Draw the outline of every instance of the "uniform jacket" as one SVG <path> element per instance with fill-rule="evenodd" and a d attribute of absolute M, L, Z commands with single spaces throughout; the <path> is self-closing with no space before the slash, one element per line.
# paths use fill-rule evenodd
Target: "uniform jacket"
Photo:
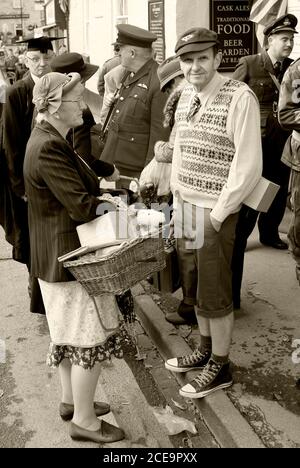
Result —
<path fill-rule="evenodd" d="M 266 51 L 262 50 L 260 54 L 248 56 L 241 58 L 237 66 L 232 78 L 247 83 L 257 96 L 260 106 L 262 137 L 263 135 L 263 175 L 277 183 L 285 183 L 288 176 L 288 172 L 282 164 L 280 160 L 285 143 L 290 133 L 284 130 L 280 127 L 275 111 L 275 117 L 273 111 L 273 102 L 276 109 L 279 96 L 279 92 L 269 73 L 274 74 L 274 69 L 270 58 Z M 282 69 L 277 81 L 281 82 L 283 75 L 292 62 L 290 58 L 283 59 Z"/>
<path fill-rule="evenodd" d="M 157 75 L 157 69 L 158 65 L 153 59 L 149 59 L 137 72 L 133 77 L 128 77 L 118 99 L 113 112 L 109 127 L 106 145 L 101 156 L 101 160 L 115 163 L 122 175 L 134 176 L 138 176 L 147 163 L 154 157 L 154 145 L 156 141 L 161 140 L 167 141 L 169 137 L 169 129 L 163 128 L 162 120 L 163 118 L 163 110 L 167 96 L 160 91 L 159 82 Z"/>
<path fill-rule="evenodd" d="M 60 134 L 49 124 L 45 122 L 35 126 L 28 142 L 24 164 L 24 175 L 26 191 L 28 199 L 28 213 L 30 237 L 31 265 L 31 274 L 48 282 L 66 281 L 72 278 L 57 258 L 61 255 L 79 247 L 80 245 L 76 230 L 77 225 L 90 221 L 96 217 L 96 209 L 100 202 L 96 197 L 99 193 L 99 185 L 98 180 L 93 171 L 88 168 L 74 152 L 72 148 Z"/>

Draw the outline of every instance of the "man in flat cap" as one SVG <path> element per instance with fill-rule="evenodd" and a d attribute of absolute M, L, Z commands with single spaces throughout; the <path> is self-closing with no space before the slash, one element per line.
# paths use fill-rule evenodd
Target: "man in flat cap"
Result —
<path fill-rule="evenodd" d="M 237 227 L 236 242 L 233 257 L 233 285 L 234 303 L 236 308 L 240 308 L 240 295 L 243 271 L 244 255 L 248 238 L 253 230 L 259 215 L 258 225 L 260 240 L 262 244 L 281 250 L 287 249 L 287 245 L 279 236 L 279 227 L 285 212 L 288 191 L 289 169 L 280 161 L 283 148 L 289 133 L 280 128 L 277 117 L 277 107 L 280 84 L 284 73 L 292 61 L 289 57 L 293 48 L 295 29 L 298 20 L 293 14 L 287 14 L 270 23 L 264 30 L 267 41 L 267 50 L 263 49 L 261 53 L 241 58 L 234 73 L 232 78 L 246 82 L 255 93 L 260 103 L 262 141 L 263 149 L 263 176 L 279 185 L 280 189 L 267 213 L 260 213 L 244 205 L 241 211 Z"/>
<path fill-rule="evenodd" d="M 180 395 L 189 398 L 200 398 L 232 384 L 232 378 L 229 368 L 229 355 L 233 326 L 233 312 L 231 278 L 231 260 L 238 213 L 243 202 L 253 189 L 261 176 L 262 164 L 259 106 L 256 96 L 246 84 L 220 75 L 217 71 L 223 57 L 218 47 L 217 33 L 204 28 L 192 28 L 182 35 L 176 44 L 175 51 L 180 60 L 182 70 L 188 83 L 184 88 L 178 103 L 175 119 L 177 127 L 172 164 L 171 187 L 174 197 L 174 233 L 177 240 L 177 250 L 183 275 L 196 268 L 197 273 L 196 314 L 199 326 L 201 343 L 192 354 L 167 360 L 166 368 L 175 372 L 186 372 L 192 369 L 199 369 L 199 375 L 180 389 Z M 251 146 L 248 142 L 251 134 Z"/>
<path fill-rule="evenodd" d="M 25 63 L 29 71 L 23 78 L 7 88 L 5 104 L 3 114 L 3 151 L 1 164 L 4 170 L 3 175 L 6 194 L 4 201 L 5 205 L 1 207 L 2 211 L 1 222 L 4 228 L 7 240 L 13 247 L 13 259 L 27 265 L 30 272 L 29 257 L 30 259 L 27 208 L 23 174 L 23 167 L 26 145 L 30 135 L 34 108 L 32 101 L 32 94 L 34 85 L 39 78 L 50 71 L 50 61 L 54 55 L 52 43 L 56 38 L 43 36 L 39 38 L 30 38 L 19 42 L 27 43 L 27 50 L 25 54 Z M 44 309 L 38 283 L 34 278 L 30 283 L 31 292 L 31 311 L 43 313 Z"/>
<path fill-rule="evenodd" d="M 152 43 L 158 38 L 149 31 L 127 24 L 117 25 L 118 33 L 117 42 L 120 46 L 121 65 L 131 72 L 126 79 L 114 108 L 109 126 L 106 145 L 101 156 L 101 160 L 115 163 L 122 175 L 138 177 L 145 166 L 153 158 L 154 152 L 154 144 L 159 140 L 168 140 L 169 131 L 162 126 L 163 109 L 166 101 L 166 96 L 161 92 L 157 75 L 158 64 L 153 59 Z"/>

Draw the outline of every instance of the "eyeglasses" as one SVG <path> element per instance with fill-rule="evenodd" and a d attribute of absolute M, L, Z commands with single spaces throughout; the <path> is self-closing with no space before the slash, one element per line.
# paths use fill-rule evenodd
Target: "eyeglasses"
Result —
<path fill-rule="evenodd" d="M 44 62 L 46 62 L 50 61 L 53 57 L 53 56 L 34 57 L 30 58 L 32 57 L 27 56 L 27 58 L 31 60 L 32 62 L 36 64 L 40 63 L 43 58 Z"/>

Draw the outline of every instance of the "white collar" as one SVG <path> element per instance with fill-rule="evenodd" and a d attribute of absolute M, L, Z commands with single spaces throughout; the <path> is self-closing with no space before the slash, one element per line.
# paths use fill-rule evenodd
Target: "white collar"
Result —
<path fill-rule="evenodd" d="M 197 93 L 199 97 L 202 106 L 205 106 L 209 98 L 213 95 L 215 90 L 220 86 L 224 79 L 218 72 L 216 72 L 211 80 L 201 91 Z"/>

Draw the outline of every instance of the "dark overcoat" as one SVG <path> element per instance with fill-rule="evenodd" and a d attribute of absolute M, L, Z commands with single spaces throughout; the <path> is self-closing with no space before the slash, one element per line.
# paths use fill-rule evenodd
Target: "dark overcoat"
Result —
<path fill-rule="evenodd" d="M 6 102 L 4 106 L 2 117 L 3 133 L 3 144 L 0 158 L 1 174 L 0 222 L 4 228 L 7 240 L 13 247 L 13 258 L 18 261 L 29 264 L 29 239 L 27 215 L 27 205 L 21 197 L 25 194 L 23 174 L 23 164 L 26 146 L 31 130 L 31 125 L 34 107 L 32 103 L 32 94 L 34 83 L 30 74 L 28 74 L 21 80 L 17 81 L 14 85 L 7 87 L 6 94 Z"/>
<path fill-rule="evenodd" d="M 154 144 L 159 140 L 168 141 L 170 130 L 163 127 L 162 123 L 163 115 L 163 110 L 167 97 L 160 89 L 157 71 L 158 64 L 153 59 L 149 59 L 133 76 L 126 79 L 118 100 L 114 108 L 108 131 L 107 141 L 101 156 L 101 160 L 115 163 L 122 175 L 133 176 L 139 176 L 144 167 L 154 157 Z"/>
<path fill-rule="evenodd" d="M 28 210 L 30 238 L 31 264 L 31 272 L 34 276 L 49 282 L 67 281 L 73 278 L 56 258 L 79 247 L 80 245 L 76 227 L 95 218 L 97 207 L 101 202 L 96 198 L 99 193 L 99 187 L 98 178 L 74 152 L 72 148 L 56 129 L 49 124 L 45 122 L 35 126 L 28 142 L 24 164 L 24 175 L 26 191 L 28 198 Z"/>
<path fill-rule="evenodd" d="M 248 56 L 241 58 L 233 74 L 233 78 L 245 82 L 253 90 L 257 97 L 260 104 L 261 124 L 263 140 L 263 175 L 268 178 L 279 184 L 285 183 L 288 176 L 288 171 L 280 161 L 283 149 L 289 133 L 280 127 L 276 114 L 276 109 L 279 97 L 279 91 L 271 77 L 270 74 L 274 75 L 274 70 L 272 62 L 267 52 L 264 50 L 259 54 Z M 276 78 L 281 82 L 284 74 L 289 65 L 293 62 L 290 58 L 283 59 L 280 75 Z"/>

